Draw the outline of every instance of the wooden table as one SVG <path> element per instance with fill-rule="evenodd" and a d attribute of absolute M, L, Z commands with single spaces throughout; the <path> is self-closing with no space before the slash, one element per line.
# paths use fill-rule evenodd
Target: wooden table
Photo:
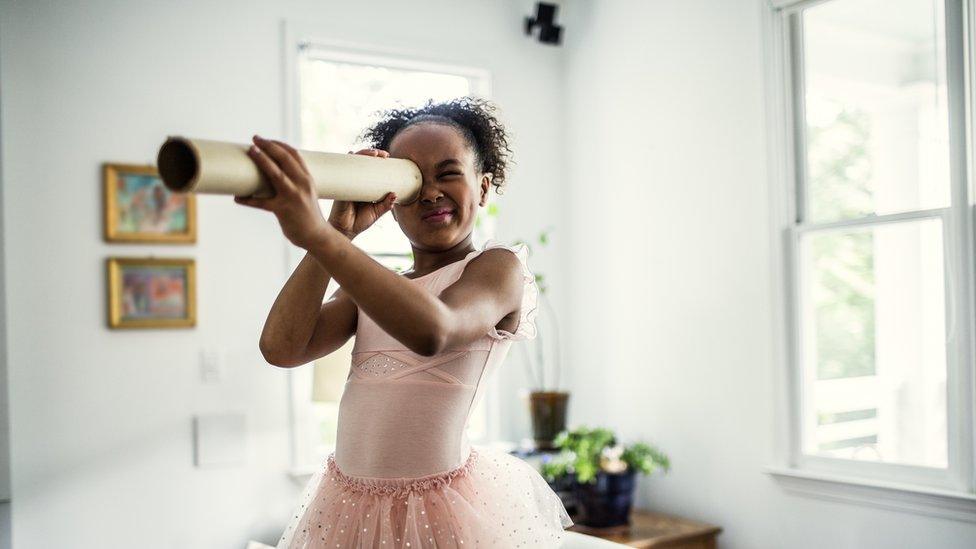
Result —
<path fill-rule="evenodd" d="M 630 526 L 608 529 L 593 529 L 580 525 L 573 525 L 569 530 L 591 535 L 633 547 L 640 548 L 714 549 L 717 547 L 716 538 L 721 531 L 720 527 L 660 513 L 635 509 L 632 513 Z"/>

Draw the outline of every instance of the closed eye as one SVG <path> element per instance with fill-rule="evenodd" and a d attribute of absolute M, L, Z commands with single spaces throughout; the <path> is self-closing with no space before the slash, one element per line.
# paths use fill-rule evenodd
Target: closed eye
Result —
<path fill-rule="evenodd" d="M 440 174 L 439 178 L 440 177 L 457 176 L 463 175 L 459 172 L 447 172 Z"/>

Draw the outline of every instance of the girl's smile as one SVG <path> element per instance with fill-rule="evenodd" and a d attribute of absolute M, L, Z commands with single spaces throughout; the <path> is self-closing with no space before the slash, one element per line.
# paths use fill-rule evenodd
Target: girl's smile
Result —
<path fill-rule="evenodd" d="M 450 208 L 438 207 L 440 208 L 435 208 L 422 214 L 422 219 L 428 223 L 437 225 L 450 222 L 453 217 L 453 213 L 455 210 Z"/>

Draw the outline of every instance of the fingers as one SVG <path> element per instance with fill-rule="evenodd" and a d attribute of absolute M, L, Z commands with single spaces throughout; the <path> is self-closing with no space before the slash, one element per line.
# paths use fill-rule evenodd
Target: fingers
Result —
<path fill-rule="evenodd" d="M 255 143 L 263 153 L 277 164 L 278 171 L 288 178 L 287 182 L 278 173 L 279 181 L 285 185 L 294 184 L 307 181 L 308 177 L 308 171 L 298 156 L 298 160 L 282 146 L 281 141 L 267 140 L 255 135 L 253 139 Z M 266 172 L 270 176 L 272 172 Z"/>
<path fill-rule="evenodd" d="M 269 180 L 277 195 L 291 190 L 291 183 L 287 181 L 283 171 L 279 167 L 272 158 L 263 152 L 263 150 L 256 145 L 252 145 L 248 150 L 248 154 L 259 168 Z"/>
<path fill-rule="evenodd" d="M 268 211 L 273 211 L 268 202 L 272 199 L 270 198 L 260 198 L 250 197 L 234 196 L 234 201 L 239 204 Z"/>
<path fill-rule="evenodd" d="M 396 194 L 392 191 L 386 194 L 381 201 L 372 204 L 374 215 L 377 218 L 393 208 L 396 198 Z"/>
<path fill-rule="evenodd" d="M 389 153 L 387 151 L 380 149 L 366 148 L 368 149 L 363 149 L 355 153 L 356 154 L 385 158 L 389 157 Z M 350 150 L 350 154 L 354 154 L 351 152 Z"/>
<path fill-rule="evenodd" d="M 301 155 L 294 147 L 282 141 L 276 140 L 272 140 L 272 142 L 280 146 L 295 159 L 305 172 L 307 173 L 308 169 L 303 157 Z"/>

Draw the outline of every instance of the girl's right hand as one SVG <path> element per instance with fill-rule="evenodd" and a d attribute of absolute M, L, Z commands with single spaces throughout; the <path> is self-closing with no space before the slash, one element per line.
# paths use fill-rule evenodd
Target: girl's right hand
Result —
<path fill-rule="evenodd" d="M 392 209 L 397 194 L 391 191 L 379 202 L 369 202 L 334 200 L 328 220 L 331 225 L 351 239 L 364 231 L 388 211 Z M 383 150 L 375 149 L 364 149 L 355 153 L 374 157 L 385 158 L 389 157 L 389 153 Z M 348 154 L 355 154 L 350 150 Z"/>

